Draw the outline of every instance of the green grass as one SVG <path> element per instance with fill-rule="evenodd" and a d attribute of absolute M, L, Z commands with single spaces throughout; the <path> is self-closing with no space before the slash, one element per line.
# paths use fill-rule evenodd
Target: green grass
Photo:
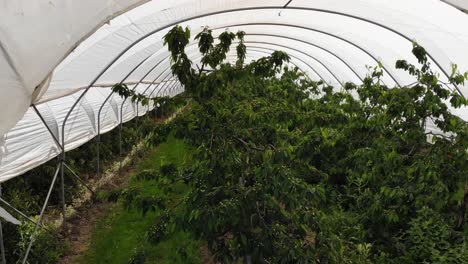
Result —
<path fill-rule="evenodd" d="M 99 221 L 94 232 L 89 251 L 80 258 L 79 263 L 111 263 L 120 264 L 129 263 L 130 258 L 134 255 L 136 249 L 145 252 L 146 258 L 145 263 L 200 263 L 200 249 L 202 244 L 192 238 L 190 234 L 177 230 L 173 230 L 158 245 L 153 245 L 145 241 L 145 234 L 149 227 L 155 222 L 160 212 L 150 212 L 145 216 L 135 210 L 126 210 L 122 204 L 118 203 L 109 209 L 105 218 Z M 185 143 L 170 136 L 164 143 L 149 151 L 145 159 L 136 165 L 137 172 L 149 169 L 159 169 L 162 165 L 172 163 L 179 167 L 186 163 L 191 161 L 191 151 Z M 132 179 L 129 187 L 137 187 L 141 190 L 143 195 L 150 195 L 162 192 L 156 181 L 140 181 Z M 189 191 L 188 186 L 181 183 L 176 183 L 172 186 L 174 190 L 171 195 L 174 200 L 179 200 Z M 181 258 L 183 254 L 187 258 Z"/>
<path fill-rule="evenodd" d="M 191 151 L 187 145 L 187 144 L 171 135 L 165 142 L 161 144 L 157 147 L 149 151 L 147 158 L 139 163 L 137 166 L 137 170 L 154 169 L 159 169 L 163 164 L 173 163 L 179 167 L 191 161 Z"/>

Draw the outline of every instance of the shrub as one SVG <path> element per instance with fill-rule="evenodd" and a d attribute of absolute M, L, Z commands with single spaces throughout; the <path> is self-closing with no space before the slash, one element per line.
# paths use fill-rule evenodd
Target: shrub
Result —
<path fill-rule="evenodd" d="M 158 179 L 159 176 L 156 171 L 152 170 L 143 170 L 134 176 L 136 181 L 143 181 L 154 180 Z"/>
<path fill-rule="evenodd" d="M 169 177 L 173 178 L 177 173 L 177 166 L 175 164 L 171 163 L 172 164 L 166 164 L 161 166 L 160 171 L 162 175 L 162 176 L 166 177 L 170 178 Z"/>
<path fill-rule="evenodd" d="M 162 241 L 167 234 L 168 232 L 168 227 L 170 219 L 169 214 L 168 212 L 164 212 L 162 216 L 158 219 L 158 221 L 149 228 L 146 234 L 147 241 L 153 244 L 157 244 Z"/>
<path fill-rule="evenodd" d="M 58 228 L 49 225 L 44 229 L 38 229 L 35 237 L 35 241 L 31 251 L 28 258 L 28 263 L 34 263 L 49 264 L 57 263 L 63 254 L 67 247 L 61 240 L 58 235 L 59 231 Z M 34 230 L 35 225 L 29 222 L 24 222 L 19 228 L 19 235 L 20 239 L 17 245 L 17 255 L 23 257 L 26 252 L 28 246 L 30 241 L 30 237 Z"/>
<path fill-rule="evenodd" d="M 128 262 L 128 264 L 144 264 L 145 262 L 147 253 L 146 253 L 142 247 L 136 247 L 132 256 Z"/>

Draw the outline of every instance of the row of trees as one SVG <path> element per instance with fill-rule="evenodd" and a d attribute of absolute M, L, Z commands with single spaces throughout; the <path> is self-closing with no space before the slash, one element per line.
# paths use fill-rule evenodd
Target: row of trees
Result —
<path fill-rule="evenodd" d="M 359 85 L 348 83 L 343 88 L 334 88 L 311 80 L 297 69 L 288 67 L 289 55 L 280 51 L 245 65 L 246 51 L 243 43 L 244 33 L 223 32 L 216 43 L 208 27 L 196 36 L 203 59 L 197 71 L 184 51 L 190 40 L 190 30 L 175 26 L 164 38 L 172 57 L 172 72 L 186 88 L 185 95 L 193 100 L 191 109 L 175 122 L 176 135 L 196 146 L 194 163 L 185 169 L 185 177 L 193 190 L 186 196 L 183 216 L 172 220 L 208 243 L 212 256 L 223 263 L 242 262 L 247 263 L 468 263 L 466 216 L 467 194 L 463 192 L 468 174 L 468 124 L 451 113 L 447 104 L 457 107 L 466 106 L 467 100 L 455 92 L 450 91 L 432 70 L 425 49 L 414 43 L 413 52 L 420 64 L 415 66 L 401 59 L 395 66 L 419 80 L 411 86 L 392 89 L 381 82 L 383 70 L 377 65 Z M 234 64 L 223 63 L 236 37 L 240 41 L 236 49 L 239 60 Z M 462 84 L 468 76 L 459 74 L 454 66 L 450 84 Z M 443 133 L 436 135 L 426 129 L 427 122 L 432 122 Z"/>

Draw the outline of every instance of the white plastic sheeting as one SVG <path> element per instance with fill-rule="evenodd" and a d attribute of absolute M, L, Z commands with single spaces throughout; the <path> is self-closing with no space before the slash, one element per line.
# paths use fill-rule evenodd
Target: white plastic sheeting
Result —
<path fill-rule="evenodd" d="M 2 218 L 6 221 L 16 225 L 20 225 L 22 223 L 19 220 L 14 217 L 4 209 L 0 207 L 0 217 Z"/>
<path fill-rule="evenodd" d="M 442 0 L 445 2 L 452 5 L 457 8 L 467 13 L 468 13 L 468 1 L 464 0 Z"/>
<path fill-rule="evenodd" d="M 40 94 L 40 89 L 47 89 L 40 85 L 67 54 L 87 36 L 111 18 L 128 10 L 138 4 L 146 1 L 138 0 L 117 0 L 107 1 L 85 0 L 76 1 L 68 0 L 38 0 L 34 1 L 26 0 L 0 0 L 0 81 L 1 93 L 0 104 L 3 108 L 0 112 L 0 134 L 4 133 L 22 117 L 27 108 L 35 99 L 32 93 Z"/>
<path fill-rule="evenodd" d="M 436 0 L 311 0 L 160 0 L 156 1 L 120 0 L 107 1 L 87 0 L 40 0 L 33 2 L 25 0 L 0 0 L 0 106 L 0 135 L 8 131 L 0 140 L 0 182 L 14 177 L 51 159 L 60 153 L 60 149 L 32 108 L 27 109 L 31 103 L 35 103 L 59 141 L 65 136 L 65 150 L 76 148 L 93 138 L 98 132 L 98 111 L 110 92 L 110 86 L 123 80 L 130 85 L 138 85 L 137 90 L 153 95 L 174 94 L 183 90 L 170 76 L 168 52 L 162 45 L 162 37 L 175 24 L 190 26 L 194 35 L 207 25 L 217 34 L 228 28 L 232 31 L 245 30 L 248 59 L 254 59 L 278 49 L 288 52 L 293 58 L 292 62 L 314 79 L 321 79 L 337 87 L 347 81 L 360 82 L 368 72 L 365 65 L 374 66 L 381 61 L 386 73 L 383 80 L 388 86 L 405 86 L 415 81 L 407 73 L 394 69 L 395 61 L 402 58 L 417 63 L 411 52 L 411 41 L 415 40 L 427 49 L 433 59 L 432 64 L 443 82 L 451 72 L 451 63 L 457 63 L 460 70 L 468 70 L 468 16 L 451 5 L 463 7 L 463 1 L 448 1 L 452 5 Z M 103 133 L 115 127 L 120 121 L 121 97 L 114 95 L 103 107 L 99 132 Z M 70 115 L 62 135 L 63 120 L 76 99 L 98 76 L 97 81 Z M 124 122 L 136 116 L 136 106 L 127 102 L 124 106 Z M 186 49 L 194 61 L 200 57 L 195 44 Z M 457 114 L 468 121 L 468 109 L 457 109 Z M 450 87 L 468 95 L 468 86 Z M 107 21 L 120 12 L 124 14 L 103 25 Z M 141 5 L 125 13 L 129 8 Z"/>

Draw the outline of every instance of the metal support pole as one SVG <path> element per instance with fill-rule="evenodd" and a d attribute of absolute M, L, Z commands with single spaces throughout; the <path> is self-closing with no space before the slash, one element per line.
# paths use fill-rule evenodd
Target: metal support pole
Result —
<path fill-rule="evenodd" d="M 168 82 L 172 82 L 176 81 L 177 83 L 177 79 L 171 80 L 167 80 L 168 78 L 172 73 L 169 71 L 160 83 L 154 87 L 148 98 L 152 98 L 153 94 L 160 85 L 164 85 L 157 91 L 155 97 L 158 97 L 161 92 L 165 92 L 169 87 L 169 86 L 163 86 Z M 252 50 L 259 53 L 270 54 L 269 52 L 263 50 L 271 50 L 266 48 L 258 47 L 258 49 L 264 49 L 262 50 Z M 150 86 L 156 82 L 160 77 L 160 76 L 170 69 L 167 69 L 161 73 L 156 79 L 154 79 Z M 315 69 L 308 64 L 303 61 L 301 61 L 305 64 L 310 68 L 321 78 L 316 72 Z M 202 58 L 202 56 L 198 56 L 194 61 Z M 190 46 L 196 46 L 194 45 L 197 43 L 189 45 Z M 297 67 L 298 67 L 295 63 L 291 63 Z"/>
<path fill-rule="evenodd" d="M 169 96 L 174 96 L 175 92 L 179 85 L 178 81 L 177 83 L 176 81 L 169 89 L 169 94 L 170 92 Z"/>
<path fill-rule="evenodd" d="M 293 0 L 289 0 L 283 7 L 283 8 L 287 8 L 288 6 L 292 1 Z"/>
<path fill-rule="evenodd" d="M 66 209 L 65 192 L 64 173 L 64 159 L 62 159 L 60 163 L 60 193 L 62 212 L 62 227 L 66 232 Z"/>
<path fill-rule="evenodd" d="M 95 193 L 95 192 L 87 185 L 85 181 L 80 178 L 77 173 L 70 168 L 66 163 L 63 163 L 63 164 L 72 174 L 77 180 L 81 182 L 81 184 L 85 186 L 92 194 L 94 197 Z"/>
<path fill-rule="evenodd" d="M 157 78 L 153 80 L 153 82 L 149 84 L 147 88 L 146 88 L 142 94 L 145 95 L 147 92 L 151 87 L 157 80 L 162 74 L 160 74 Z M 159 84 L 163 83 L 163 85 L 169 82 L 173 81 L 175 80 L 168 80 L 166 74 L 166 76 L 158 85 L 159 87 Z M 151 97 L 154 91 L 154 88 L 151 93 L 147 96 L 147 98 L 152 99 Z M 139 113 L 138 108 L 138 104 L 137 106 L 137 117 Z M 149 103 L 148 106 L 147 111 L 149 111 Z"/>
<path fill-rule="evenodd" d="M 148 98 L 152 98 L 152 95 L 160 85 L 164 85 L 166 82 L 173 81 L 177 81 L 177 79 L 171 80 L 167 80 L 169 75 L 173 74 L 169 71 L 160 83 L 154 87 Z M 167 69 L 164 71 L 155 79 L 154 80 L 151 85 L 153 85 L 165 72 L 169 70 L 170 69 Z M 159 88 L 155 96 L 156 98 L 160 94 L 164 87 L 165 87 L 164 92 L 168 87 L 163 86 L 160 90 Z M 315 69 L 308 64 L 302 61 L 305 64 L 315 72 L 319 77 L 320 78 L 322 77 L 316 73 Z M 255 50 L 253 51 L 266 54 L 270 54 L 269 52 L 263 51 Z M 202 58 L 202 56 L 200 56 L 194 59 L 197 60 L 198 60 Z M 188 46 L 194 46 L 197 44 L 195 43 L 190 45 Z M 296 64 L 292 63 L 295 66 L 299 68 Z M 268 49 L 266 48 L 261 48 L 261 47 L 258 49 Z"/>
<path fill-rule="evenodd" d="M 294 48 L 283 45 L 273 43 L 256 41 L 245 41 L 245 43 L 262 44 L 270 45 L 280 47 L 289 49 L 295 51 L 304 55 L 314 60 L 324 67 L 338 82 L 339 84 L 343 86 L 343 84 L 337 77 L 326 65 L 316 58 L 310 55 L 309 54 Z M 260 48 L 262 47 L 250 46 L 253 48 Z"/>
<path fill-rule="evenodd" d="M 139 130 L 138 127 L 139 109 L 139 104 L 137 101 L 136 108 L 137 112 L 136 113 L 136 124 L 137 130 Z M 149 89 L 157 80 L 160 77 L 161 73 L 153 82 L 149 84 L 145 90 L 144 90 L 142 94 L 145 95 L 146 93 Z M 138 146 L 138 143 L 141 142 L 141 134 L 139 134 L 138 142 L 136 146 L 136 152 L 137 156 L 139 152 Z M 162 81 L 165 82 L 166 80 Z"/>
<path fill-rule="evenodd" d="M 123 120 L 123 107 L 127 99 L 126 97 L 121 104 L 120 113 L 119 135 L 119 155 L 120 159 L 119 166 L 119 174 L 121 174 L 122 170 L 123 149 L 122 144 L 122 140 Z M 157 67 L 163 62 L 168 59 L 169 59 L 169 55 L 163 59 L 163 60 L 159 61 L 156 65 L 147 72 L 135 86 L 132 90 L 133 92 L 137 87 L 137 86 L 143 82 L 144 78 L 145 78 Z M 145 91 L 146 92 L 149 88 L 152 84 L 153 86 L 157 80 L 166 70 L 160 73 L 149 85 Z M 138 103 L 137 105 L 137 118 L 138 116 Z"/>
<path fill-rule="evenodd" d="M 119 155 L 120 159 L 119 168 L 119 174 L 121 173 L 122 167 L 122 159 L 123 155 L 122 150 L 122 139 L 123 119 L 123 107 L 127 99 L 126 97 L 121 104 L 120 112 L 120 116 L 119 133 Z M 167 59 L 169 59 L 169 55 L 162 60 L 160 61 L 148 71 L 132 89 L 133 92 L 137 87 L 138 87 L 140 83 L 142 83 L 145 78 L 156 68 Z"/>
<path fill-rule="evenodd" d="M 158 90 L 155 96 L 155 98 L 158 97 L 159 93 L 161 92 L 164 87 L 167 87 L 169 82 L 164 82 L 161 88 L 159 89 Z M 163 80 L 165 80 L 169 78 L 172 73 L 170 71 L 164 78 Z M 159 86 L 155 87 L 152 92 L 154 92 L 154 90 L 158 87 L 160 86 L 158 85 Z M 175 81 L 177 80 L 173 80 L 171 81 Z M 162 107 L 161 104 L 160 107 Z"/>
<path fill-rule="evenodd" d="M 338 39 L 351 45 L 356 48 L 357 48 L 366 54 L 370 57 L 376 62 L 378 63 L 379 61 L 376 56 L 371 53 L 371 52 L 351 41 L 345 38 L 332 33 L 316 29 L 312 27 L 298 25 L 279 23 L 239 23 L 241 24 L 226 25 L 229 26 L 238 26 L 236 27 L 243 26 L 280 26 L 296 28 L 314 32 L 321 34 L 326 35 L 333 38 Z M 395 83 L 397 86 L 401 87 L 400 83 L 390 71 L 384 65 L 383 68 L 385 71 Z"/>
<path fill-rule="evenodd" d="M 98 76 L 96 80 L 105 72 L 121 57 L 129 50 L 136 45 L 154 34 L 172 26 L 195 19 L 228 13 L 245 11 L 258 10 L 278 9 L 280 6 L 267 6 L 263 7 L 258 7 L 240 8 L 207 13 L 182 19 L 156 29 L 142 36 L 131 44 L 126 48 L 108 64 Z M 365 22 L 373 24 L 383 28 L 401 36 L 409 41 L 412 41 L 412 39 L 398 31 L 371 20 L 356 16 L 344 13 L 314 8 L 296 7 L 295 7 L 289 9 L 293 9 L 311 11 L 320 12 L 344 16 L 364 21 Z M 344 41 L 360 49 L 370 56 L 376 61 L 379 61 L 372 54 L 358 45 L 342 37 L 312 28 L 294 25 L 267 23 L 262 23 L 268 25 L 279 25 L 296 27 L 314 31 L 334 37 Z M 448 74 L 430 54 L 428 55 L 444 73 L 448 78 Z M 395 78 L 391 74 L 391 73 L 384 68 L 394 81 L 399 85 Z M 251 23 L 250 26 L 255 24 L 260 25 L 261 23 Z M 250 25 L 248 24 L 238 24 L 238 26 L 245 25 Z M 282 8 L 288 7 L 289 1 L 284 7 Z M 460 90 L 456 87 L 458 91 L 462 94 Z M 90 86 L 96 82 L 94 81 Z M 65 119 L 66 122 L 67 117 Z"/>
<path fill-rule="evenodd" d="M 330 85 L 328 82 L 326 82 L 324 78 L 316 71 L 314 67 L 313 67 L 308 63 L 301 59 L 296 56 L 288 54 L 290 57 L 301 62 L 311 69 L 325 84 Z M 270 52 L 276 50 L 264 47 L 260 47 L 250 46 L 246 45 L 247 49 L 249 49 L 257 52 L 262 53 L 269 55 L 271 54 Z M 295 63 L 291 62 L 292 64 L 300 69 Z M 305 74 L 305 73 L 302 69 L 301 71 Z"/>
<path fill-rule="evenodd" d="M 35 104 L 32 104 L 32 106 L 34 110 L 39 117 L 42 122 L 54 140 L 54 141 L 59 148 L 63 151 L 63 148 L 58 139 L 54 134 L 46 122 L 42 115 L 37 108 Z"/>
<path fill-rule="evenodd" d="M 329 85 L 330 85 L 323 77 L 323 76 L 318 73 L 315 69 L 314 67 L 313 67 L 308 63 L 296 56 L 289 54 L 288 54 L 291 58 L 295 59 L 303 63 L 309 67 L 316 75 L 318 75 L 321 80 L 325 83 Z M 328 73 L 341 85 L 343 86 L 340 80 L 321 62 L 313 57 L 306 55 L 307 56 L 315 60 L 316 61 L 325 68 Z M 253 50 L 257 49 L 261 49 L 268 50 L 274 53 L 275 49 L 257 46 L 246 45 L 247 49 Z M 269 45 L 279 46 L 281 46 L 276 44 L 271 44 Z"/>
<path fill-rule="evenodd" d="M 297 38 L 287 36 L 283 36 L 274 34 L 254 33 L 247 33 L 246 36 L 263 36 L 280 38 L 289 40 L 293 40 L 299 42 L 315 47 L 331 55 L 339 60 L 349 69 L 354 73 L 361 82 L 363 82 L 363 78 L 350 66 L 348 62 L 347 62 L 342 58 L 326 48 L 323 47 L 313 43 Z"/>
<path fill-rule="evenodd" d="M 123 129 L 122 125 L 123 123 L 124 122 L 120 121 L 119 128 L 119 162 L 120 160 L 119 165 L 119 175 L 121 175 L 122 165 L 122 127 Z"/>
<path fill-rule="evenodd" d="M 2 198 L 0 196 L 0 202 L 1 202 L 11 209 L 17 213 L 25 219 L 30 222 L 34 224 L 37 222 L 35 221 L 22 212 L 6 201 Z M 47 228 L 42 225 L 41 224 L 41 228 L 45 229 L 49 231 L 51 231 L 47 229 Z"/>
<path fill-rule="evenodd" d="M 169 82 L 168 77 L 169 76 L 173 73 L 169 72 L 163 79 L 163 81 L 162 81 L 156 85 L 155 86 L 152 90 L 148 98 L 153 98 L 151 97 L 155 90 L 161 85 L 165 86 L 164 85 L 168 82 Z M 156 83 L 156 81 L 169 69 L 165 69 L 167 70 L 162 71 L 153 81 L 148 87 L 145 91 L 149 89 L 150 87 Z M 157 97 L 159 93 L 159 91 L 158 91 L 155 97 Z M 149 110 L 149 105 L 148 108 Z"/>
<path fill-rule="evenodd" d="M 256 7 L 240 8 L 206 13 L 182 19 L 173 23 L 170 23 L 162 27 L 149 32 L 138 39 L 134 42 L 128 47 L 120 54 L 116 58 L 116 60 L 120 58 L 124 53 L 137 44 L 147 38 L 160 31 L 164 29 L 178 24 L 196 19 L 201 18 L 229 13 L 246 11 L 259 10 L 284 9 L 287 5 L 283 6 L 270 6 Z M 314 8 L 296 7 L 288 7 L 289 9 L 293 9 L 311 11 L 326 13 L 337 15 L 345 16 L 356 19 L 364 21 L 382 27 L 395 33 L 405 38 L 410 41 L 413 40 L 409 37 L 402 34 L 402 33 L 371 20 L 348 14 L 332 11 Z M 325 34 L 344 41 L 358 48 L 363 51 L 370 56 L 376 61 L 379 61 L 372 54 L 358 45 L 342 37 L 312 28 L 304 27 L 303 26 L 269 23 L 252 23 L 249 25 L 276 25 L 289 26 L 301 28 Z M 384 69 L 392 78 L 399 85 L 395 78 L 384 67 Z M 441 68 L 445 75 L 448 76 L 448 75 L 429 54 L 428 54 L 431 59 L 435 61 L 437 65 Z M 250 24 L 238 24 L 238 26 L 248 25 Z"/>
<path fill-rule="evenodd" d="M 174 93 L 175 90 L 178 85 L 178 83 L 174 83 L 171 87 L 169 87 L 168 91 L 168 95 L 169 97 L 173 97 Z"/>
<path fill-rule="evenodd" d="M 98 117 L 98 133 L 96 137 L 96 154 L 97 164 L 96 171 L 96 175 L 99 180 L 100 176 L 100 138 L 100 121 Z"/>
<path fill-rule="evenodd" d="M 302 40 L 295 38 L 284 36 L 272 34 L 246 34 L 246 36 L 268 36 L 281 38 L 298 41 L 315 47 L 320 49 L 328 53 L 336 58 L 345 64 L 358 78 L 362 83 L 363 81 L 362 77 L 358 75 L 356 71 L 346 62 L 341 58 L 332 52 L 327 49 L 312 43 Z M 283 46 L 281 47 L 292 49 L 305 55 L 312 58 L 314 60 L 321 64 L 328 72 L 330 72 L 335 79 L 342 85 L 343 85 L 336 77 L 327 66 L 326 66 L 319 60 L 306 53 L 296 50 L 298 49 L 291 48 L 288 46 Z M 233 25 L 228 25 L 227 27 L 239 26 L 240 24 L 231 24 Z M 399 85 L 399 84 L 393 77 L 389 72 L 390 77 L 394 80 L 397 85 Z M 267 42 L 263 42 L 263 44 L 267 44 L 276 45 L 275 43 Z M 195 43 L 188 45 L 188 47 L 192 46 L 197 44 L 198 43 Z M 317 75 L 323 80 L 316 72 L 317 71 L 313 70 L 316 75 Z M 217 30 L 222 28 L 214 28 L 214 30 Z M 262 43 L 260 42 L 250 42 L 253 43 Z M 256 23 L 251 23 L 256 25 L 258 24 Z M 261 26 L 263 24 L 257 23 Z M 377 59 L 376 62 L 378 62 Z"/>
<path fill-rule="evenodd" d="M 315 8 L 301 7 L 287 7 L 288 9 L 295 10 L 300 10 L 316 12 L 321 13 L 325 13 L 335 15 L 347 17 L 365 22 L 377 26 L 393 33 L 405 39 L 410 42 L 413 42 L 413 37 L 405 35 L 405 34 L 388 26 L 386 26 L 378 22 L 362 17 L 355 15 L 348 14 L 341 12 L 322 9 Z M 301 28 L 309 30 L 328 35 L 333 37 L 344 41 L 356 47 L 371 57 L 377 62 L 378 62 L 377 58 L 368 51 L 356 44 L 349 40 L 334 34 L 309 27 L 302 26 L 296 25 L 290 25 L 278 23 L 246 23 L 244 24 L 239 24 L 236 26 L 253 25 L 275 25 L 293 27 Z M 241 8 L 208 13 L 190 18 L 184 19 L 183 23 L 184 22 L 198 18 L 203 17 L 228 13 L 244 11 L 263 10 L 274 9 L 278 9 L 278 7 L 264 6 L 266 7 L 257 7 Z M 430 53 L 428 50 L 428 56 L 439 68 L 448 79 L 450 75 Z M 384 66 L 384 70 L 388 73 L 398 86 L 401 87 L 401 85 Z M 460 89 L 457 85 L 454 85 L 460 95 L 464 96 Z"/>
<path fill-rule="evenodd" d="M 161 95 L 164 97 L 168 96 L 168 92 L 172 86 L 173 87 L 177 82 L 177 80 L 172 80 L 174 81 L 169 82 L 166 86 L 161 89 L 162 91 Z M 163 89 L 165 90 L 162 90 Z"/>
<path fill-rule="evenodd" d="M 40 112 L 34 104 L 32 106 L 36 113 L 39 117 L 47 129 L 54 140 L 56 144 L 61 150 L 60 172 L 61 183 L 60 194 L 62 210 L 62 214 L 63 228 L 66 229 L 66 223 L 65 219 L 66 217 L 66 206 L 65 195 L 64 172 L 64 166 L 68 168 L 73 174 L 73 176 L 77 178 L 80 182 L 82 184 L 87 188 L 89 189 L 89 188 L 86 184 L 70 167 L 65 164 L 64 159 L 64 146 L 61 145 L 58 139 L 54 134 L 46 122 L 44 118 Z M 18 211 L 16 212 L 20 213 L 23 217 L 29 219 L 27 216 L 22 213 Z M 6 203 L 5 201 L 2 202 Z M 15 209 L 17 208 L 12 207 Z"/>
<path fill-rule="evenodd" d="M 81 95 L 72 107 L 63 122 L 62 131 L 62 148 L 64 148 L 64 130 L 66 122 L 70 114 L 76 105 L 94 83 L 120 58 L 129 50 L 143 40 L 156 33 L 171 26 L 195 19 L 200 18 L 227 13 L 243 11 L 277 9 L 281 7 L 272 6 L 274 7 L 259 7 L 241 8 L 221 11 L 208 13 L 203 14 L 182 19 L 166 25 L 150 32 L 141 37 L 125 49 L 105 68 L 103 70 L 86 90 Z M 335 15 L 344 16 L 360 20 L 378 26 L 394 33 L 410 41 L 413 39 L 396 30 L 372 20 L 344 13 L 332 11 L 313 8 L 308 8 L 294 7 L 289 9 L 312 11 L 332 14 Z M 65 158 L 65 152 L 63 151 L 61 164 L 57 169 L 54 179 L 51 186 L 52 188 L 55 183 L 59 170 L 61 170 L 62 192 L 62 199 L 64 202 L 64 177 L 63 162 Z M 360 49 L 363 50 L 363 49 L 350 41 L 338 36 L 327 33 L 326 34 L 340 39 L 347 42 Z M 428 55 L 442 71 L 448 78 L 449 75 L 429 53 Z M 23 263 L 26 262 L 32 243 L 30 243 Z M 37 230 L 38 224 L 36 224 L 35 230 L 32 236 L 31 242 L 33 242 L 34 236 Z M 50 196 L 50 190 L 44 205 L 46 205 Z M 45 208 L 44 206 L 39 220 L 42 220 L 42 215 Z M 375 59 L 376 58 L 366 51 L 366 53 Z M 457 86 L 454 87 L 463 95 Z M 282 8 L 288 7 L 289 2 Z M 313 31 L 320 32 L 317 29 Z M 122 127 L 122 119 L 120 124 Z M 120 143 L 121 141 L 121 134 L 120 136 Z M 387 71 L 390 75 L 389 71 Z M 393 76 L 391 76 L 394 80 Z"/>
<path fill-rule="evenodd" d="M 101 106 L 98 112 L 98 123 L 97 148 L 97 176 L 99 179 L 100 175 L 100 140 L 101 135 L 100 131 L 101 127 L 101 114 L 104 106 L 107 102 L 114 94 L 112 91 L 106 98 L 101 105 Z M 155 54 L 152 54 L 148 56 L 138 64 L 123 78 L 119 84 L 121 84 L 125 82 L 137 69 L 151 57 Z"/>
<path fill-rule="evenodd" d="M 0 218 L 0 247 L 2 263 L 5 264 L 6 264 L 5 248 L 4 245 L 3 230 L 2 221 Z M 0 183 L 0 197 L 2 194 L 2 188 Z"/>
<path fill-rule="evenodd" d="M 161 82 L 152 89 L 152 91 L 148 97 L 148 98 L 152 98 L 152 96 L 153 94 L 160 85 L 169 81 L 173 81 L 177 82 L 175 83 L 176 85 L 178 81 L 177 79 L 171 80 L 167 80 L 168 78 L 172 73 L 171 72 L 167 72 L 169 73 L 164 77 L 162 82 Z M 155 97 L 158 97 L 159 93 L 160 94 L 164 87 L 160 87 L 162 88 L 157 90 Z M 167 68 L 166 70 L 159 75 L 153 82 L 153 83 L 157 81 L 156 80 L 160 78 L 160 77 L 164 72 L 168 70 Z M 199 56 L 199 57 L 194 60 L 198 60 L 202 58 L 202 56 Z M 188 46 L 193 46 L 196 44 L 192 44 Z M 148 107 L 148 112 L 149 110 L 149 105 Z M 265 51 L 264 53 L 266 53 Z M 174 88 L 174 85 L 173 86 Z M 166 88 L 167 90 L 167 87 Z M 171 88 L 172 90 L 172 87 Z"/>
<path fill-rule="evenodd" d="M 139 156 L 139 152 L 138 143 L 140 142 L 141 138 L 140 132 L 138 128 L 139 128 L 138 124 L 139 118 L 139 107 L 140 103 L 138 102 L 136 102 L 136 109 L 135 126 L 137 134 L 137 141 L 135 146 L 136 148 L 135 156 L 138 158 Z"/>
<path fill-rule="evenodd" d="M 122 142 L 121 137 L 122 139 L 123 115 L 123 106 L 125 102 L 126 99 L 125 99 L 120 110 L 121 110 L 120 124 L 119 137 L 119 153 L 121 160 L 122 158 Z M 305 64 L 310 67 L 312 71 L 314 71 L 325 83 L 325 81 L 310 65 L 301 60 L 297 58 L 296 59 L 301 61 Z M 121 171 L 122 165 L 122 161 L 120 162 L 119 171 Z M 141 82 L 141 81 L 132 89 L 134 90 Z M 137 104 L 137 108 L 138 110 L 138 106 Z M 138 116 L 138 112 L 137 110 L 137 114 Z M 162 62 L 161 60 L 160 64 Z M 143 76 L 146 77 L 146 76 L 147 75 Z M 99 121 L 98 124 L 99 126 Z M 159 63 L 158 64 L 159 66 Z"/>
<path fill-rule="evenodd" d="M 63 164 L 65 159 L 65 155 L 64 144 L 60 144 L 58 139 L 54 134 L 39 111 L 36 106 L 36 105 L 33 104 L 32 106 L 38 116 L 47 129 L 54 140 L 56 144 L 61 150 L 61 158 L 59 166 L 60 170 L 60 182 L 61 180 L 60 194 L 62 210 L 62 226 L 65 231 L 66 229 L 66 220 L 65 222 L 66 214 L 66 210 L 65 193 L 64 172 Z"/>
<path fill-rule="evenodd" d="M 26 264 L 27 263 L 27 259 L 31 250 L 33 243 L 34 243 L 36 234 L 40 225 L 41 225 L 45 210 L 49 201 L 52 192 L 58 175 L 61 167 L 60 163 L 57 167 L 56 171 L 53 178 L 50 186 L 45 200 L 40 213 L 39 218 L 36 223 L 32 235 L 31 233 L 30 241 L 23 259 L 22 264 Z"/>
<path fill-rule="evenodd" d="M 154 34 L 162 30 L 181 23 L 189 21 L 195 19 L 200 18 L 227 13 L 236 12 L 255 10 L 260 10 L 275 9 L 280 7 L 259 7 L 241 8 L 221 11 L 213 12 L 208 13 L 190 17 L 177 21 L 168 24 L 160 28 L 154 30 L 142 36 L 131 44 L 126 48 L 107 65 L 101 72 L 93 82 L 85 91 L 82 95 L 95 83 L 100 76 L 105 72 L 121 57 L 129 50 L 136 45 Z M 332 14 L 346 16 L 365 21 L 385 28 L 394 32 L 402 36 L 401 33 L 384 26 L 373 21 L 347 14 L 311 8 L 293 8 L 295 9 L 299 9 L 319 12 L 330 13 Z M 375 57 L 367 51 L 361 47 L 350 41 L 341 37 L 325 32 L 310 28 L 302 27 L 306 29 L 311 30 L 325 34 L 342 40 L 360 49 L 377 61 Z M 391 74 L 391 73 L 387 71 L 391 77 L 395 80 Z M 403 35 L 406 39 L 411 40 L 411 39 Z M 64 124 L 68 116 L 68 114 L 64 122 Z M 288 6 L 286 4 L 283 8 Z M 431 59 L 435 60 L 429 55 Z M 444 72 L 446 75 L 448 74 Z M 81 99 L 80 97 L 78 101 Z M 62 129 L 64 129 L 64 125 Z"/>
<path fill-rule="evenodd" d="M 152 35 L 164 29 L 177 24 L 199 18 L 215 15 L 233 12 L 247 11 L 251 10 L 274 9 L 279 7 L 265 7 L 243 8 L 213 12 L 187 18 L 174 22 L 152 31 L 139 38 L 126 48 L 105 67 L 92 83 L 82 94 L 77 101 L 65 118 L 62 128 L 62 132 L 64 131 L 64 127 L 69 115 L 75 106 L 78 102 L 84 95 L 87 91 L 97 80 L 99 78 L 122 56 L 129 50 L 137 44 Z M 311 11 L 328 13 L 336 15 L 340 15 L 349 17 L 371 23 L 384 28 L 393 32 L 409 40 L 411 40 L 410 38 L 397 31 L 380 24 L 374 21 L 351 15 L 343 13 L 336 12 L 325 10 L 310 8 L 292 8 L 294 9 L 298 9 Z M 355 46 L 358 46 L 349 41 L 345 39 L 346 42 L 350 43 Z M 428 56 L 438 64 L 430 55 Z M 287 7 L 288 3 L 282 8 Z M 339 37 L 337 38 L 344 40 L 343 38 Z M 360 48 L 362 51 L 362 47 L 357 47 Z M 442 67 L 440 68 L 444 71 Z M 333 37 L 337 37 L 336 35 Z M 448 74 L 444 72 L 446 75 Z"/>

